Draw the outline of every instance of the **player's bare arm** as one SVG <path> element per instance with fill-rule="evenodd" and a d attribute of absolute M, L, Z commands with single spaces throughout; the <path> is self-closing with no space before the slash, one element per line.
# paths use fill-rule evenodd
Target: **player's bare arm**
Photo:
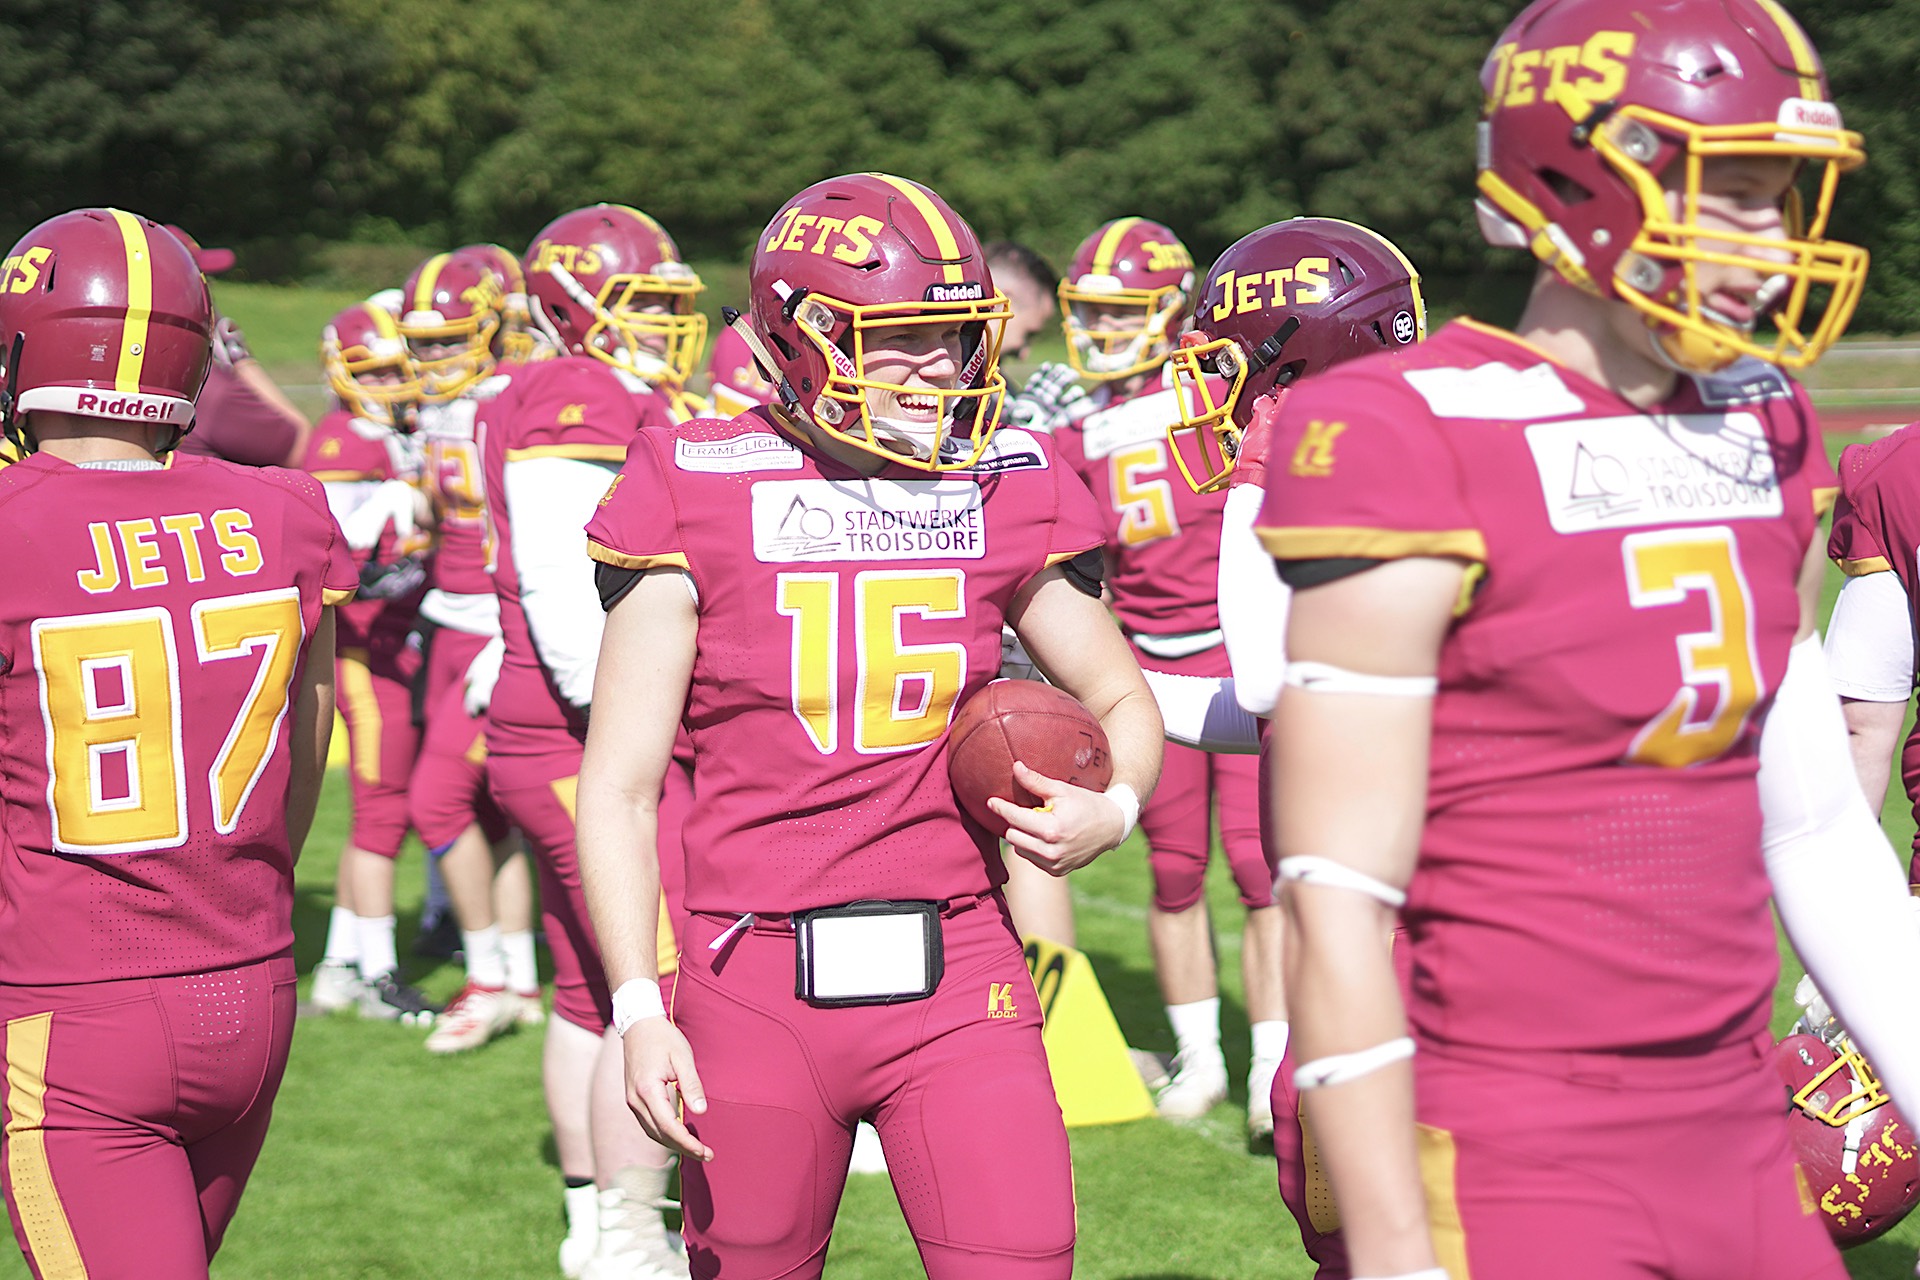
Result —
<path fill-rule="evenodd" d="M 658 807 L 694 662 L 698 615 L 677 569 L 648 571 L 608 614 L 594 685 L 593 712 L 577 790 L 577 848 L 584 890 L 611 989 L 620 994 L 630 981 L 657 984 L 656 936 L 659 911 Z M 680 1102 L 697 1114 L 706 1106 L 689 1045 L 655 1006 L 623 1030 L 628 1104 L 651 1138 L 696 1159 L 709 1160 L 713 1153 L 681 1123 Z M 616 1026 L 624 1010 L 615 1008 Z"/>
<path fill-rule="evenodd" d="M 335 717 L 335 609 L 327 606 L 321 610 L 295 699 L 287 809 L 290 848 L 297 858 L 309 833 L 318 803 Z"/>
<path fill-rule="evenodd" d="M 1015 598 L 1007 618 L 1036 664 L 1052 682 L 1074 696 L 1101 722 L 1114 757 L 1114 783 L 1130 787 L 1140 802 L 1149 797 L 1159 777 L 1164 732 L 1158 708 L 1126 643 L 1102 604 L 1071 583 L 1057 566 L 1036 575 Z M 997 798 L 988 803 L 1010 824 L 1007 839 L 1018 852 L 1052 874 L 1061 875 L 1083 866 L 1125 839 L 1130 824 L 1116 802 L 1104 795 L 1052 779 L 1019 765 L 1015 772 L 1021 784 L 1049 802 L 1044 810 L 1031 810 Z"/>
<path fill-rule="evenodd" d="M 1327 1084 L 1304 1088 L 1304 1105 L 1339 1204 L 1355 1275 L 1400 1276 L 1434 1266 L 1414 1139 L 1411 1067 L 1404 1056 L 1369 1070 L 1368 1053 L 1404 1041 L 1409 1033 L 1386 943 L 1397 919 L 1390 895 L 1403 893 L 1413 874 L 1426 808 L 1431 697 L 1350 691 L 1354 681 L 1290 688 L 1276 705 L 1271 775 L 1281 857 L 1321 860 L 1347 870 L 1287 880 L 1281 902 L 1287 914 L 1286 991 L 1297 1057 L 1304 1073 L 1323 1066 Z M 1367 677 L 1431 678 L 1460 588 L 1464 570 L 1458 561 L 1414 557 L 1298 592 L 1286 641 L 1290 659 Z"/>

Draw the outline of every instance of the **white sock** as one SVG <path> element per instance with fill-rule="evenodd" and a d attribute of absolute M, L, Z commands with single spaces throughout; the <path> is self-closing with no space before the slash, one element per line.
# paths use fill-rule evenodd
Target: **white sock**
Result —
<path fill-rule="evenodd" d="M 1272 1084 L 1281 1064 L 1290 1035 L 1290 1024 L 1284 1020 L 1264 1020 L 1250 1024 L 1252 1056 L 1248 1079 L 1250 1098 L 1264 1098 L 1270 1095 Z"/>
<path fill-rule="evenodd" d="M 384 973 L 397 971 L 398 962 L 395 941 L 396 918 L 390 914 L 380 917 L 356 916 L 357 931 L 359 942 L 359 967 L 362 978 L 369 981 Z"/>
<path fill-rule="evenodd" d="M 323 958 L 324 962 L 348 966 L 356 965 L 360 954 L 360 946 L 357 929 L 357 918 L 350 909 L 336 905 L 330 909 L 329 922 Z"/>
<path fill-rule="evenodd" d="M 461 930 L 467 978 L 474 984 L 493 989 L 503 988 L 506 984 L 505 962 L 500 950 L 501 936 L 498 924 L 475 931 Z"/>
<path fill-rule="evenodd" d="M 499 944 L 503 959 L 506 984 L 510 990 L 522 994 L 537 992 L 540 986 L 535 951 L 535 937 L 531 929 L 500 933 Z"/>
<path fill-rule="evenodd" d="M 568 1237 L 588 1242 L 594 1241 L 598 1235 L 598 1187 L 590 1181 L 584 1185 L 563 1187 L 565 1213 Z"/>
<path fill-rule="evenodd" d="M 1166 1006 L 1166 1013 L 1176 1039 L 1178 1055 L 1183 1065 L 1196 1065 L 1209 1060 L 1224 1063 L 1220 1045 L 1219 1018 L 1220 1000 L 1217 996 L 1205 1000 Z"/>

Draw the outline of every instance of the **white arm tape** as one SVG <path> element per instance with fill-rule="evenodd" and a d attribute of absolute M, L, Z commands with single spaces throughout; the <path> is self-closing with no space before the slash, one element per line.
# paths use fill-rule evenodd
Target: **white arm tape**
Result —
<path fill-rule="evenodd" d="M 612 995 L 613 1028 L 617 1036 L 623 1037 L 634 1024 L 647 1018 L 667 1016 L 658 981 L 643 979 L 632 979 L 622 984 Z"/>
<path fill-rule="evenodd" d="M 1758 785 L 1763 816 L 1762 849 L 1782 924 L 1809 972 L 1904 1113 L 1920 1113 L 1920 1010 L 1911 998 L 1911 974 L 1920 971 L 1920 940 L 1902 871 L 1859 787 L 1837 698 L 1830 689 L 1819 641 L 1811 638 L 1795 645 L 1761 735 Z"/>
<path fill-rule="evenodd" d="M 1105 790 L 1104 794 L 1119 808 L 1123 823 L 1123 832 L 1119 843 L 1123 843 L 1133 832 L 1137 824 L 1141 803 L 1135 790 L 1127 783 L 1114 783 Z"/>
<path fill-rule="evenodd" d="M 1887 571 L 1848 579 L 1839 592 L 1826 628 L 1825 654 L 1833 687 L 1841 696 L 1863 701 L 1904 703 L 1913 694 L 1915 667 L 1913 624 L 1907 596 L 1897 574 Z"/>
<path fill-rule="evenodd" d="M 1266 490 L 1260 486 L 1241 484 L 1229 490 L 1224 507 L 1217 584 L 1218 611 L 1234 681 L 1234 692 L 1242 708 L 1256 715 L 1270 715 L 1281 691 L 1286 663 L 1284 644 L 1291 593 L 1253 529 Z"/>
<path fill-rule="evenodd" d="M 1296 1089 L 1306 1090 L 1346 1083 L 1413 1056 L 1416 1047 L 1411 1037 L 1403 1036 L 1366 1049 L 1344 1054 L 1331 1055 L 1302 1064 L 1296 1070 L 1293 1078 Z"/>
<path fill-rule="evenodd" d="M 1417 1272 L 1388 1277 L 1354 1277 L 1353 1280 L 1449 1280 L 1448 1274 L 1444 1268 L 1435 1267 Z"/>
<path fill-rule="evenodd" d="M 1167 741 L 1216 753 L 1253 754 L 1259 751 L 1259 719 L 1236 700 L 1234 677 L 1189 676 L 1143 668 L 1142 672 L 1160 709 Z"/>
<path fill-rule="evenodd" d="M 1308 855 L 1295 855 L 1280 859 L 1277 870 L 1277 880 L 1299 882 L 1357 892 L 1373 898 L 1396 910 L 1405 905 L 1407 894 L 1381 880 L 1332 859 Z"/>
<path fill-rule="evenodd" d="M 1436 676 L 1384 676 L 1355 672 L 1330 664 L 1297 660 L 1286 665 L 1285 684 L 1311 692 L 1351 693 L 1403 697 L 1431 697 L 1437 693 L 1438 682 Z"/>

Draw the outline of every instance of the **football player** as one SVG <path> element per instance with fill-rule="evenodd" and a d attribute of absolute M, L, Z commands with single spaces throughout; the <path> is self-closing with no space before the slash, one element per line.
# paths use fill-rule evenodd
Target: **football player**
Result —
<path fill-rule="evenodd" d="M 1910 736 L 1901 750 L 1901 732 L 1915 684 L 1914 599 L 1915 555 L 1905 548 L 1920 547 L 1916 475 L 1920 430 L 1910 426 L 1876 441 L 1848 446 L 1840 457 L 1841 492 L 1834 515 L 1828 553 L 1847 577 L 1829 618 L 1825 647 L 1835 688 L 1841 696 L 1857 771 L 1870 806 L 1877 810 L 1887 792 L 1893 757 L 1899 751 L 1903 784 L 1916 811 L 1920 811 L 1920 735 Z"/>
<path fill-rule="evenodd" d="M 745 342 L 730 329 L 722 328 L 715 338 L 708 368 L 709 380 L 708 396 L 715 416 L 731 418 L 766 403 L 771 394 L 772 385 L 761 372 Z"/>
<path fill-rule="evenodd" d="M 1279 407 L 1258 530 L 1292 588 L 1285 683 L 1273 716 L 1272 791 L 1288 922 L 1288 992 L 1305 1114 L 1330 1178 L 1355 1275 L 1481 1278 L 1564 1276 L 1840 1277 L 1846 1274 L 1795 1171 L 1768 1030 L 1778 963 L 1770 896 L 1791 940 L 1899 1103 L 1920 1105 L 1920 1029 L 1906 985 L 1920 958 L 1897 865 L 1860 795 L 1812 619 L 1822 565 L 1817 523 L 1834 480 L 1807 395 L 1783 371 L 1812 363 L 1844 328 L 1864 280 L 1866 252 L 1825 237 L 1838 175 L 1862 162 L 1805 34 L 1773 0 L 1673 0 L 1638 21 L 1607 0 L 1539 0 L 1514 19 L 1484 64 L 1478 214 L 1492 244 L 1532 249 L 1541 266 L 1514 332 L 1461 319 L 1424 342 L 1350 362 L 1304 383 Z M 1404 998 L 1383 938 L 1404 918 L 1412 979 Z"/>
<path fill-rule="evenodd" d="M 574 806 L 603 620 L 590 561 L 581 554 L 581 533 L 618 470 L 636 430 L 665 428 L 676 421 L 675 378 L 698 363 L 705 322 L 692 305 L 702 285 L 662 226 L 637 209 L 601 203 L 561 215 L 535 236 L 525 258 L 534 322 L 562 356 L 527 368 L 481 420 L 482 451 L 495 538 L 494 579 L 501 608 L 504 656 L 488 712 L 489 783 L 499 806 L 528 839 L 538 872 L 543 926 L 554 961 L 554 1018 L 548 1023 L 544 1081 L 566 1193 L 569 1231 L 560 1255 L 563 1273 L 606 1277 L 686 1273 L 685 1257 L 669 1248 L 660 1212 L 667 1188 L 670 1154 L 647 1137 L 623 1103 L 622 1050 L 612 1027 L 610 994 L 586 911 L 575 853 Z M 661 974 L 672 974 L 679 930 L 664 910 L 681 902 L 680 824 L 691 801 L 691 777 L 684 760 L 668 771 L 659 847 L 665 892 L 656 953 Z"/>
<path fill-rule="evenodd" d="M 1101 506 L 1106 524 L 1108 581 L 1112 604 L 1139 662 L 1165 671 L 1209 678 L 1229 674 L 1215 594 L 1224 493 L 1197 493 L 1180 478 L 1165 427 L 1180 416 L 1168 356 L 1191 319 L 1194 267 L 1186 246 L 1166 226 L 1134 216 L 1109 221 L 1084 239 L 1058 289 L 1071 366 L 1093 385 L 1079 412 L 1052 433 L 1062 460 L 1081 475 Z M 1212 924 L 1203 891 L 1217 809 L 1220 837 L 1246 913 L 1240 957 L 1253 1050 L 1248 1082 L 1250 1138 L 1263 1142 L 1273 1127 L 1266 1103 L 1285 1039 L 1278 911 L 1258 826 L 1258 764 L 1252 758 L 1171 746 L 1154 800 L 1141 813 L 1154 884 L 1147 925 L 1160 989 L 1177 1045 L 1174 1070 L 1155 1098 L 1162 1117 L 1196 1119 L 1227 1098 L 1228 1074 L 1222 1049 Z"/>
<path fill-rule="evenodd" d="M 1161 724 L 1136 666 L 1097 598 L 1101 522 L 1088 493 L 1041 436 L 996 428 L 999 326 L 1008 314 L 972 231 L 933 191 L 897 176 L 861 173 L 818 182 L 787 201 L 757 241 L 750 277 L 750 347 L 778 377 L 775 403 L 737 418 L 641 432 L 588 529 L 607 615 L 579 790 L 579 858 L 626 1056 L 628 1100 L 649 1132 L 680 1151 L 691 1274 L 821 1275 L 857 1120 L 872 1119 L 929 1276 L 1067 1277 L 1075 1240 L 1068 1146 L 1047 1068 L 1033 986 L 996 884 L 1004 877 L 993 838 L 961 817 L 947 777 L 946 734 L 954 708 L 999 670 L 1001 621 L 1010 621 L 1044 671 L 1099 716 L 1113 746 L 1116 784 L 1103 795 L 1017 769 L 1021 783 L 1050 802 L 1040 811 L 992 800 L 1022 854 L 1062 875 L 1124 840 L 1158 770 Z M 659 800 L 682 722 L 693 739 L 696 805 L 685 825 L 687 911 L 670 1023 L 655 976 Z"/>
<path fill-rule="evenodd" d="M 195 430 L 182 440 L 181 452 L 216 457 L 247 465 L 300 466 L 311 428 L 305 415 L 293 404 L 253 356 L 242 331 L 216 308 L 210 373 L 196 403 Z M 232 249 L 204 247 L 180 226 L 168 224 L 164 227 L 191 252 L 198 267 L 208 277 L 230 270 L 237 260 Z"/>
<path fill-rule="evenodd" d="M 304 469 L 320 480 L 361 571 L 363 590 L 337 614 L 337 681 L 348 740 L 353 820 L 340 860 L 323 959 L 314 971 L 310 1006 L 321 1012 L 360 1006 L 381 970 L 362 973 L 357 884 L 369 878 L 371 896 L 390 907 L 392 870 L 408 828 L 408 785 L 420 738 L 411 711 L 411 688 L 421 661 L 413 636 L 425 581 L 424 496 L 418 487 L 422 461 L 413 429 L 420 387 L 393 312 L 370 300 L 342 310 L 323 328 L 320 352 L 324 377 L 335 404 L 313 429 Z M 377 920 L 387 909 L 368 911 Z"/>
<path fill-rule="evenodd" d="M 420 431 L 436 546 L 420 614 L 429 635 L 422 688 L 426 728 L 410 785 L 409 818 L 438 864 L 460 929 L 468 980 L 426 1042 L 429 1051 L 444 1053 L 474 1048 L 520 1024 L 543 1021 L 532 933 L 532 879 L 526 858 L 487 789 L 483 713 L 501 655 L 498 607 L 489 570 L 494 551 L 475 425 L 482 408 L 502 395 L 521 365 L 507 361 L 509 298 L 519 278 L 508 273 L 495 246 L 477 245 L 428 258 L 407 280 L 399 323 L 421 385 Z M 432 1022 L 440 1010 L 397 975 L 373 986 L 381 1005 L 409 1022 Z M 363 952 L 362 969 L 376 969 L 391 956 L 391 887 L 374 922 L 383 932 L 372 960 Z"/>
<path fill-rule="evenodd" d="M 26 457 L 0 471 L 0 522 L 9 546 L 0 593 L 0 808 L 0 1054 L 4 1054 L 4 1189 L 15 1237 L 36 1276 L 206 1276 L 261 1148 L 290 1047 L 294 1015 L 293 865 L 315 813 L 333 719 L 334 606 L 352 598 L 358 575 L 318 483 L 302 473 L 177 454 L 210 362 L 214 311 L 192 254 L 157 223 L 114 209 L 83 209 L 54 217 L 29 231 L 0 264 L 0 424 Z"/>
<path fill-rule="evenodd" d="M 1196 324 L 1171 356 L 1180 422 L 1167 428 L 1176 461 L 1193 489 L 1206 491 L 1228 486 L 1221 531 L 1217 596 L 1224 642 L 1233 674 L 1223 679 L 1144 670 L 1162 710 L 1169 740 L 1212 751 L 1258 752 L 1283 679 L 1284 653 L 1274 638 L 1284 634 L 1288 592 L 1252 530 L 1264 496 L 1272 415 L 1299 381 L 1350 359 L 1424 339 L 1425 313 L 1418 272 L 1394 244 L 1366 227 L 1332 218 L 1296 218 L 1262 227 L 1228 247 L 1205 274 L 1196 303 Z M 1249 1096 L 1249 1122 L 1274 1135 L 1281 1192 L 1324 1279 L 1346 1275 L 1332 1200 L 1317 1169 L 1307 1162 L 1285 1052 L 1287 1024 L 1277 1030 L 1282 1064 L 1267 1082 L 1270 1091 Z M 1238 283 L 1247 279 L 1298 281 L 1305 270 L 1307 286 L 1241 293 Z M 1261 836 L 1269 861 L 1275 857 L 1270 809 L 1261 807 Z"/>

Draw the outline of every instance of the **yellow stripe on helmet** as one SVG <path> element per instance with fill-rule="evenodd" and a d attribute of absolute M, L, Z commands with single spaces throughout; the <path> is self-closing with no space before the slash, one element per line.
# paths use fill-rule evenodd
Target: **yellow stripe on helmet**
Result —
<path fill-rule="evenodd" d="M 1821 101 L 1819 63 L 1812 45 L 1799 25 L 1776 0 L 1755 0 L 1777 25 L 1786 40 L 1794 60 L 1795 69 L 1800 78 L 1800 96 L 1808 100 Z"/>
<path fill-rule="evenodd" d="M 669 262 L 677 260 L 678 254 L 671 246 L 671 238 L 659 222 L 644 212 L 634 207 L 623 205 L 612 205 L 611 208 L 624 212 L 639 221 L 656 239 L 657 262 Z"/>
<path fill-rule="evenodd" d="M 430 258 L 422 268 L 414 293 L 411 310 L 418 311 L 439 311 L 433 300 L 439 275 L 451 257 L 451 253 L 441 253 Z"/>
<path fill-rule="evenodd" d="M 1109 226 L 1097 246 L 1091 270 L 1091 274 L 1112 275 L 1114 259 L 1126 234 L 1143 221 L 1140 217 L 1125 217 L 1117 220 Z"/>
<path fill-rule="evenodd" d="M 1370 238 L 1391 254 L 1400 264 L 1409 278 L 1410 288 L 1416 305 L 1415 314 L 1417 333 L 1417 340 L 1424 341 L 1426 336 L 1425 308 L 1420 274 L 1413 264 L 1394 242 L 1382 234 L 1364 225 L 1342 219 L 1328 218 L 1322 220 L 1348 226 Z"/>
<path fill-rule="evenodd" d="M 963 265 L 959 260 L 962 256 L 957 237 L 953 229 L 922 188 L 911 182 L 891 175 L 875 173 L 871 175 L 896 188 L 912 202 L 932 231 L 937 249 L 944 260 L 944 283 L 959 284 L 964 282 Z"/>
<path fill-rule="evenodd" d="M 402 337 L 395 317 L 386 308 L 374 303 L 364 302 L 359 305 L 364 314 L 371 320 L 374 328 L 381 337 L 398 339 Z"/>
<path fill-rule="evenodd" d="M 148 340 L 153 297 L 152 250 L 141 219 L 121 210 L 109 210 L 116 222 L 122 236 L 127 268 L 127 312 L 123 321 L 114 390 L 124 393 L 139 393 Z"/>

